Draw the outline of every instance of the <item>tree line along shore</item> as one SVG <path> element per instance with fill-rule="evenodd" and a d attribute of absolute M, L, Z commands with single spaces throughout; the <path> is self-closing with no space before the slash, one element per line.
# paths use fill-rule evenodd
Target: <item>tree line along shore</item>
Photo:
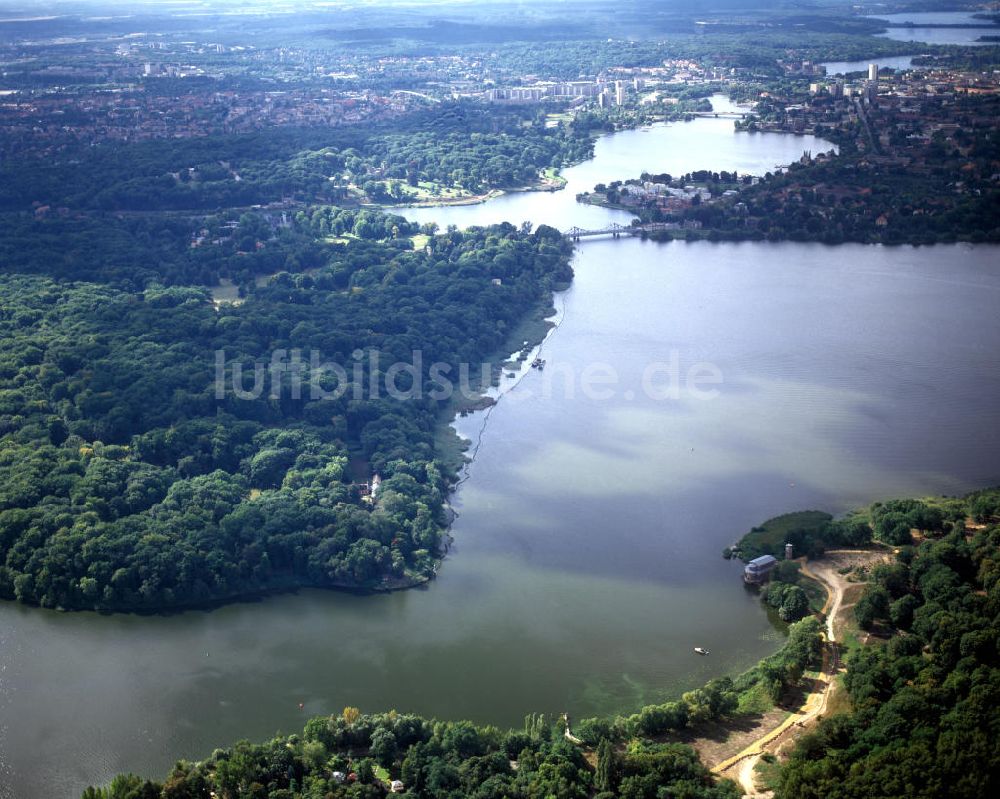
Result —
<path fill-rule="evenodd" d="M 760 775 L 777 797 L 948 796 L 973 798 L 992 794 L 1000 770 L 994 740 L 1000 681 L 1000 488 L 958 497 L 882 502 L 837 520 L 813 512 L 779 517 L 753 529 L 739 544 L 744 556 L 790 537 L 816 558 L 825 546 L 883 546 L 887 561 L 868 568 L 842 570 L 860 591 L 841 639 L 846 667 L 834 677 L 841 695 L 816 724 L 799 731 L 793 747 L 764 759 Z M 822 666 L 823 626 L 815 614 L 789 624 L 787 641 L 779 651 L 737 678 L 718 678 L 670 703 L 648 706 L 631 715 L 575 721 L 532 714 L 518 731 L 395 713 L 366 714 L 349 706 L 341 714 L 312 718 L 301 733 L 256 744 L 243 741 L 197 762 L 179 761 L 162 783 L 122 774 L 107 787 L 87 789 L 82 799 L 191 799 L 207 797 L 381 797 L 396 791 L 423 797 L 556 797 L 652 799 L 667 795 L 735 799 L 743 792 L 732 780 L 718 780 L 687 744 L 707 724 L 732 725 L 802 697 L 795 687 Z M 786 561 L 774 576 L 775 584 L 798 585 L 804 579 L 797 562 Z"/>

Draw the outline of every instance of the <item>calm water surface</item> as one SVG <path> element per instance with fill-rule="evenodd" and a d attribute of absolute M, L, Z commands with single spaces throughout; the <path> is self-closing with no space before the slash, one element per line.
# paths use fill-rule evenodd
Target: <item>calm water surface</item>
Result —
<path fill-rule="evenodd" d="M 867 74 L 869 63 L 876 62 L 880 68 L 890 68 L 896 70 L 905 70 L 913 66 L 913 56 L 894 56 L 855 61 L 837 61 L 825 62 L 821 64 L 826 68 L 828 76 L 843 75 L 859 72 Z"/>
<path fill-rule="evenodd" d="M 588 714 L 626 711 L 749 665 L 778 646 L 781 640 L 720 550 L 750 526 L 776 513 L 813 506 L 835 512 L 888 495 L 959 491 L 1000 481 L 1000 338 L 998 249 L 990 247 L 896 248 L 786 244 L 657 244 L 630 239 L 586 242 L 577 250 L 575 284 L 558 298 L 561 322 L 543 346 L 546 372 L 528 371 L 488 415 L 462 419 L 458 428 L 480 445 L 456 500 L 455 547 L 431 587 L 390 596 L 360 597 L 317 591 L 167 618 L 63 614 L 0 603 L 0 794 L 6 799 L 69 797 L 123 769 L 162 777 L 177 757 L 200 758 L 237 739 L 297 731 L 310 714 L 337 712 L 347 704 L 512 725 L 534 710 Z M 681 172 L 705 166 L 763 172 L 824 144 L 794 137 L 735 135 L 729 122 L 702 121 L 603 138 L 594 161 L 571 171 L 571 192 L 511 195 L 488 205 L 413 214 L 459 224 L 503 218 L 556 224 L 602 223 L 623 215 L 575 206 L 572 189 L 649 170 Z M 649 398 L 641 377 L 651 363 L 673 361 L 681 377 L 698 362 L 712 364 L 723 377 L 712 400 L 683 390 L 673 399 Z M 601 362 L 618 374 L 609 399 L 586 398 L 578 388 L 583 371 Z M 695 644 L 713 650 L 710 659 L 692 655 Z M 576 389 L 572 396 L 559 375 L 570 376 Z"/>
<path fill-rule="evenodd" d="M 574 199 L 579 192 L 592 191 L 596 184 L 639 177 L 643 172 L 666 173 L 677 176 L 701 169 L 761 175 L 799 159 L 806 150 L 816 153 L 837 149 L 832 143 L 812 136 L 800 136 L 771 133 L 734 133 L 733 119 L 701 118 L 693 121 L 654 125 L 647 128 L 605 136 L 597 142 L 594 159 L 563 171 L 568 185 L 559 192 L 510 193 L 480 205 L 403 209 L 397 211 L 416 221 L 465 226 L 504 222 L 546 224 L 565 230 L 575 225 L 584 228 L 602 226 L 613 220 L 626 225 L 633 217 L 628 213 L 579 204 Z M 720 112 L 746 110 L 731 104 L 725 95 L 711 97 L 713 109 Z"/>
<path fill-rule="evenodd" d="M 920 12 L 878 15 L 878 19 L 898 24 L 905 23 L 912 23 L 912 27 L 891 27 L 882 35 L 893 40 L 904 41 L 924 42 L 932 44 L 981 45 L 997 44 L 977 41 L 982 35 L 997 35 L 1000 31 L 1000 26 L 960 28 L 922 27 L 920 25 L 960 25 L 967 24 L 979 26 L 989 25 L 989 20 L 975 18 L 972 12 Z"/>

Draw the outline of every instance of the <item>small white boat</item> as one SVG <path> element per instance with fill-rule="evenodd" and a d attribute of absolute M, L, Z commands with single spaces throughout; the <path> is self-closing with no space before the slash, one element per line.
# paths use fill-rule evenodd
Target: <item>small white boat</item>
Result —
<path fill-rule="evenodd" d="M 707 649 L 700 647 L 694 647 L 694 651 L 698 654 L 701 655 L 706 656 L 710 653 Z"/>

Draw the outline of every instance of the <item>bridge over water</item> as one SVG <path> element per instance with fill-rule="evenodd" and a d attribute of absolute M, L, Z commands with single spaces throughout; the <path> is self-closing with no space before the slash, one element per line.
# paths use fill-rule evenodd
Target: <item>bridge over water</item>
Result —
<path fill-rule="evenodd" d="M 691 116 L 705 118 L 736 119 L 746 119 L 750 114 L 746 112 L 723 111 L 717 112 L 714 111 L 710 112 L 691 112 Z"/>
<path fill-rule="evenodd" d="M 615 223 L 606 227 L 595 229 L 585 229 L 575 226 L 564 232 L 564 236 L 575 242 L 585 238 L 610 235 L 614 238 L 618 238 L 624 235 L 632 236 L 647 233 L 672 229 L 677 226 L 666 223 L 651 223 L 643 225 L 628 226 Z"/>
<path fill-rule="evenodd" d="M 635 228 L 615 223 L 607 227 L 596 229 L 585 229 L 575 226 L 566 231 L 563 235 L 574 241 L 578 241 L 582 238 L 607 235 L 611 235 L 615 238 L 625 235 L 635 235 Z"/>

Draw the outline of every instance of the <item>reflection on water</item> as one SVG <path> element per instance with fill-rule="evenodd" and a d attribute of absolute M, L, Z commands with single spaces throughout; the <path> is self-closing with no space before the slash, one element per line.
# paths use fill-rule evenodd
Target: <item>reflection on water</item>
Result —
<path fill-rule="evenodd" d="M 847 75 L 851 73 L 863 73 L 867 75 L 869 63 L 877 63 L 880 69 L 906 70 L 913 66 L 913 56 L 896 56 L 892 57 L 883 57 L 857 61 L 837 61 L 825 62 L 821 65 L 826 68 L 827 76 Z"/>
<path fill-rule="evenodd" d="M 799 136 L 768 133 L 735 133 L 733 119 L 701 118 L 693 121 L 662 124 L 603 137 L 596 144 L 593 160 L 564 170 L 567 186 L 558 192 L 510 193 L 483 204 L 447 207 L 400 209 L 408 218 L 420 222 L 436 222 L 443 228 L 450 223 L 462 227 L 503 222 L 545 224 L 564 230 L 577 226 L 585 228 L 601 227 L 610 222 L 629 223 L 634 216 L 624 211 L 612 211 L 575 202 L 577 193 L 592 191 L 596 184 L 639 177 L 644 172 L 679 176 L 695 170 L 737 171 L 741 174 L 762 175 L 799 159 L 806 150 L 814 154 L 837 149 L 831 142 L 811 136 Z M 719 111 L 736 110 L 723 94 L 711 97 L 713 108 Z"/>
<path fill-rule="evenodd" d="M 549 365 L 579 375 L 597 361 L 613 367 L 619 377 L 608 400 L 541 390 L 544 375 L 532 370 L 493 410 L 469 477 L 456 497 L 455 549 L 429 588 L 369 598 L 317 591 L 167 618 L 62 614 L 0 603 L 0 781 L 3 798 L 69 797 L 123 769 L 163 776 L 177 757 L 198 758 L 237 739 L 298 730 L 311 713 L 339 712 L 347 704 L 514 725 L 529 711 L 570 712 L 576 716 L 627 711 L 751 664 L 780 644 L 755 598 L 741 587 L 739 565 L 722 560 L 721 549 L 756 522 L 789 509 L 820 508 L 835 512 L 888 495 L 962 491 L 1000 479 L 1000 340 L 998 250 L 993 247 L 898 248 L 788 244 L 662 244 L 626 239 L 585 242 L 577 251 L 575 284 L 560 297 L 564 321 L 542 348 Z M 705 165 L 746 171 L 787 160 L 809 145 L 799 137 L 737 137 L 717 119 L 675 126 L 679 134 L 637 133 L 601 140 L 597 162 L 575 168 L 576 186 L 651 169 L 684 170 Z M 655 400 L 643 392 L 642 372 L 676 351 L 682 371 L 699 362 L 714 364 L 723 377 L 716 397 Z M 563 224 L 578 213 L 561 195 L 510 196 L 515 222 L 541 207 L 558 209 L 546 219 Z M 488 206 L 419 213 L 442 219 L 493 213 Z M 693 656 L 694 645 L 709 647 L 712 658 Z"/>
<path fill-rule="evenodd" d="M 898 24 L 907 24 L 907 27 L 891 27 L 882 35 L 893 40 L 903 41 L 924 42 L 931 44 L 980 45 L 990 45 L 996 42 L 979 42 L 979 38 L 985 35 L 995 35 L 1000 33 L 1000 26 L 989 26 L 989 20 L 976 18 L 972 12 L 927 12 L 913 13 L 877 15 L 878 19 Z M 963 23 L 978 26 L 966 28 L 952 27 L 919 27 L 923 25 L 962 25 Z"/>

